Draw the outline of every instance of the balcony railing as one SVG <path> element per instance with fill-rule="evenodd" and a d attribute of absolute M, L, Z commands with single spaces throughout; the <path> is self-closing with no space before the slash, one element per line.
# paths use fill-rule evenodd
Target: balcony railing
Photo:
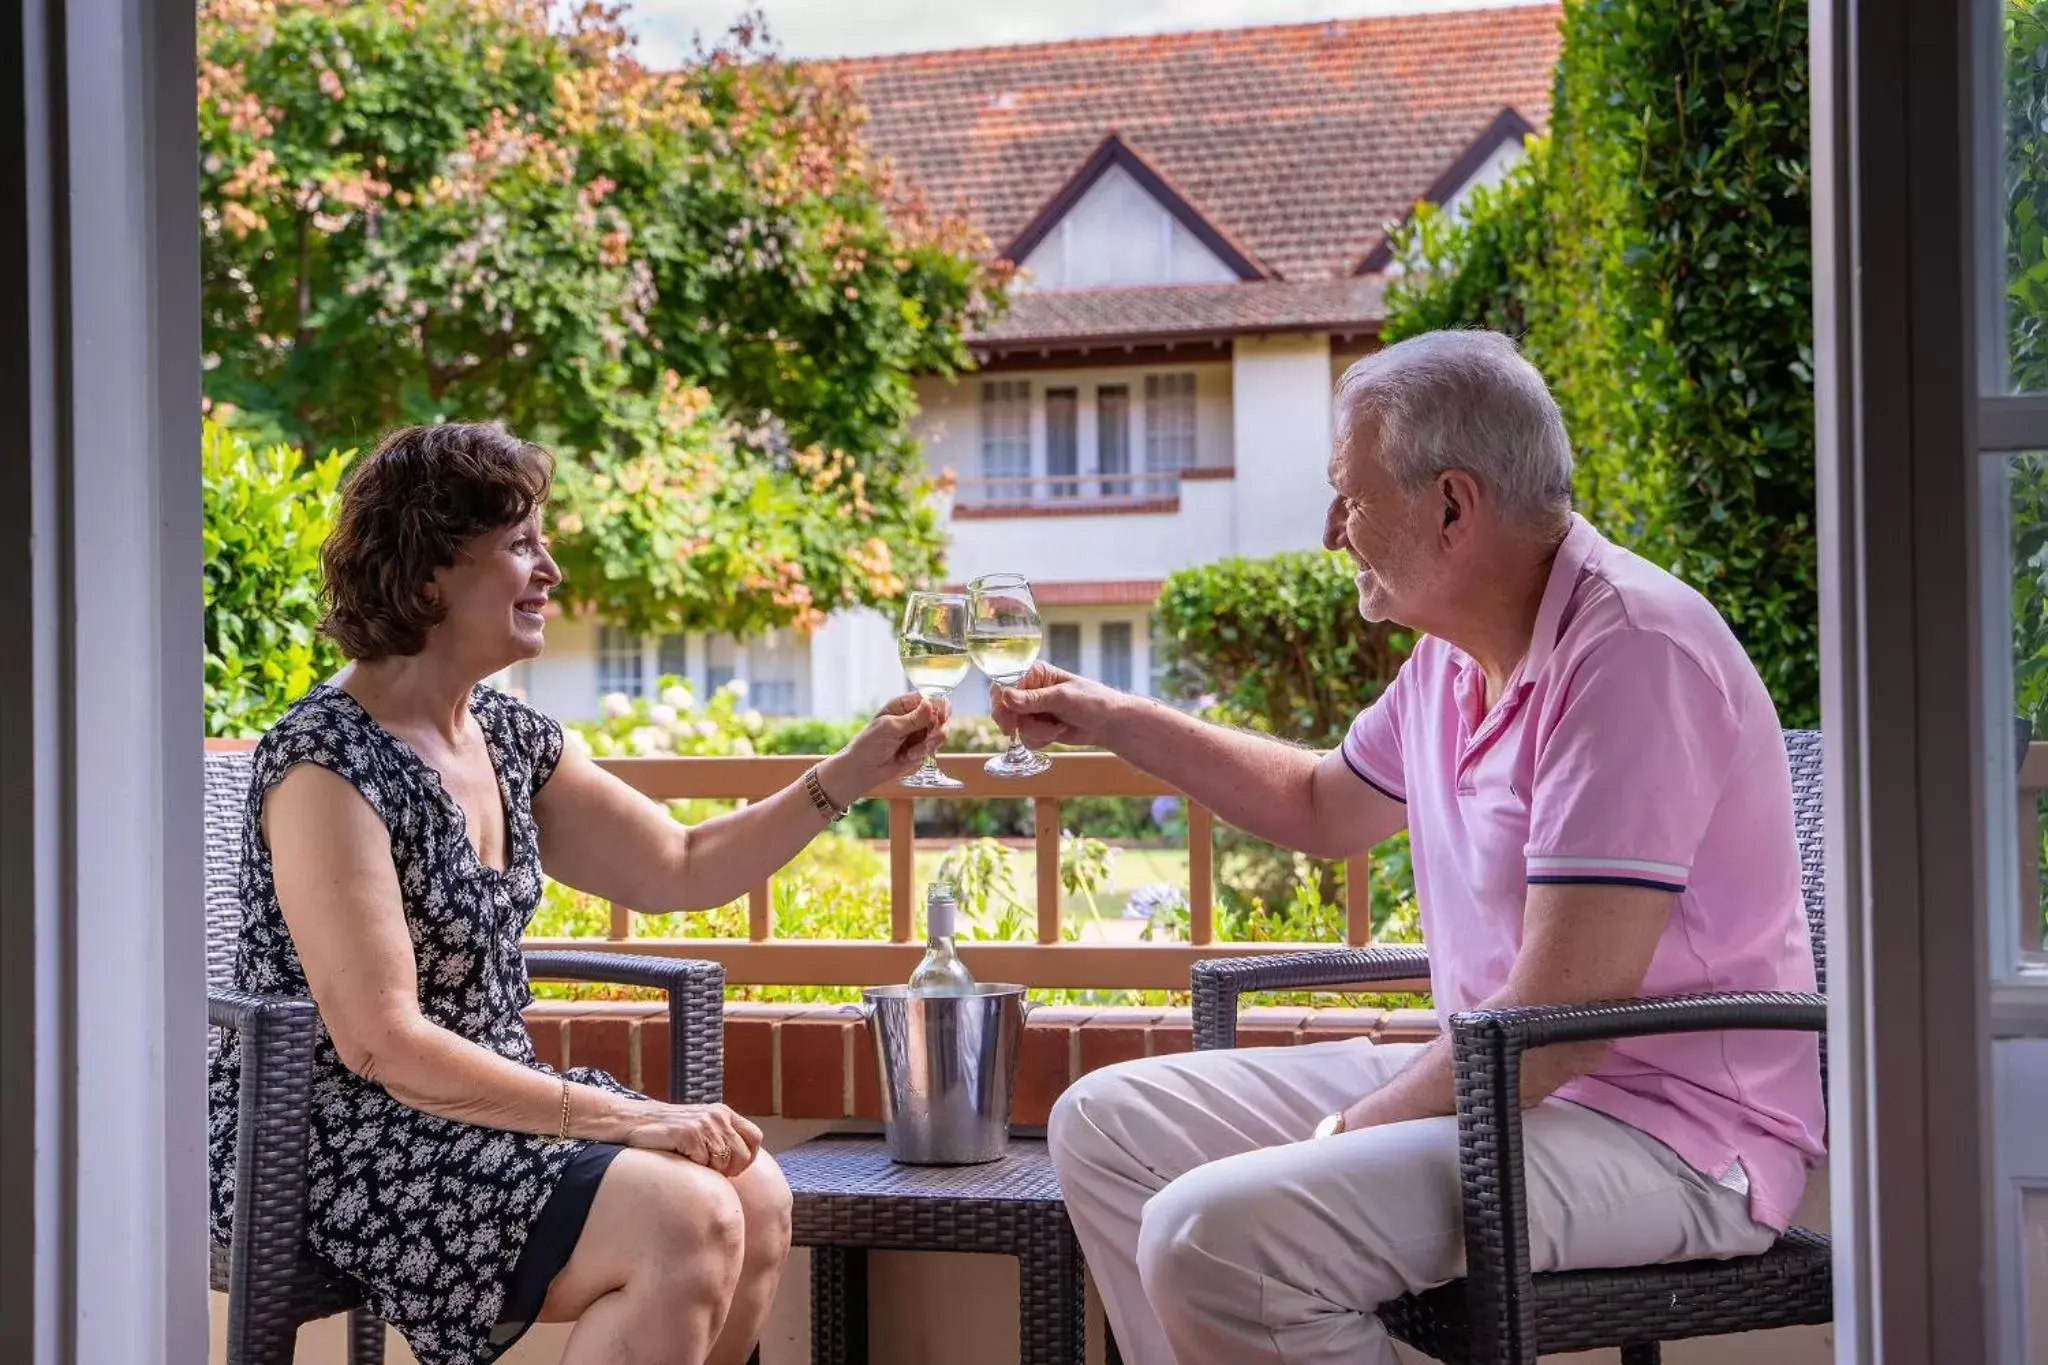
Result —
<path fill-rule="evenodd" d="M 1189 941 L 1185 943 L 1062 942 L 1060 861 L 1061 801 L 1083 797 L 1149 797 L 1181 794 L 1111 754 L 1059 754 L 1048 772 L 1025 780 L 986 776 L 981 755 L 944 755 L 940 766 L 966 785 L 938 799 L 1030 799 L 1035 806 L 1036 943 L 970 941 L 960 951 L 977 976 L 1039 988 L 1186 989 L 1192 962 L 1214 956 L 1297 951 L 1307 944 L 1229 942 L 1217 940 L 1214 907 L 1213 814 L 1188 801 Z M 734 985 L 845 985 L 906 979 L 923 950 L 915 931 L 913 795 L 893 786 L 872 794 L 888 802 L 890 935 L 887 942 L 777 938 L 769 883 L 750 892 L 747 939 L 634 936 L 631 909 L 613 905 L 605 939 L 529 939 L 528 947 L 624 948 L 720 961 Z M 603 766 L 655 799 L 763 799 L 800 778 L 812 757 L 604 759 Z M 2023 952 L 2042 953 L 2040 797 L 2048 788 L 2048 743 L 2035 743 L 2020 773 L 2018 806 Z M 1347 861 L 1346 943 L 1364 946 L 1371 937 L 1368 859 L 1359 857 Z M 1383 984 L 1375 989 L 1426 989 L 1426 982 Z"/>
<path fill-rule="evenodd" d="M 955 480 L 954 514 L 972 516 L 1020 515 L 1047 512 L 1061 513 L 1171 511 L 1178 509 L 1183 475 L 1178 471 L 1122 473 L 1090 473 L 962 477 Z"/>
<path fill-rule="evenodd" d="M 1026 779 L 1000 779 L 983 773 L 984 755 L 942 755 L 941 766 L 966 786 L 939 799 L 1029 799 L 1035 807 L 1036 943 L 969 941 L 959 951 L 977 976 L 1040 988 L 1187 989 L 1191 964 L 1203 958 L 1233 954 L 1297 951 L 1310 944 L 1226 943 L 1215 938 L 1212 812 L 1187 802 L 1189 931 L 1187 943 L 1062 942 L 1060 858 L 1061 801 L 1081 797 L 1151 797 L 1180 794 L 1113 755 L 1101 753 L 1061 753 L 1046 773 Z M 769 883 L 750 892 L 748 939 L 643 937 L 632 934 L 634 911 L 613 904 L 606 939 L 528 939 L 528 947 L 624 948 L 719 961 L 734 985 L 844 985 L 906 979 L 924 950 L 915 923 L 913 800 L 931 796 L 891 786 L 872 794 L 888 802 L 890 936 L 888 942 L 777 938 Z M 752 800 L 766 797 L 798 780 L 815 759 L 804 756 L 602 760 L 604 767 L 656 800 Z M 1360 857 L 1347 861 L 1346 942 L 1365 945 L 1371 934 L 1368 860 Z"/>

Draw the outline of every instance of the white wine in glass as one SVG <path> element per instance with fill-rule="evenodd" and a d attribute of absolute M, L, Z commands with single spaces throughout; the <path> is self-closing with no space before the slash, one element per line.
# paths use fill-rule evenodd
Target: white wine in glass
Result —
<path fill-rule="evenodd" d="M 1028 580 L 1019 574 L 1005 573 L 980 576 L 969 585 L 967 646 L 974 663 L 993 681 L 1006 687 L 1018 683 L 1037 659 L 1042 646 L 1042 626 Z M 1026 748 L 1019 735 L 1013 734 L 1010 749 L 985 764 L 985 771 L 1000 777 L 1027 777 L 1047 770 L 1051 760 Z"/>
<path fill-rule="evenodd" d="M 899 637 L 899 656 L 908 684 L 922 696 L 935 699 L 947 696 L 965 679 L 970 663 L 966 640 L 967 600 L 963 594 L 917 592 L 909 597 Z M 919 769 L 901 781 L 904 786 L 922 789 L 956 789 L 965 784 L 944 774 L 929 751 Z"/>

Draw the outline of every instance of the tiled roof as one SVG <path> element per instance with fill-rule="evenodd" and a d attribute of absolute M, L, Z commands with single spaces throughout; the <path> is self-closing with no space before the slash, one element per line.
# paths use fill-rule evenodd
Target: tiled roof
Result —
<path fill-rule="evenodd" d="M 858 59 L 837 63 L 858 79 L 870 115 L 869 138 L 940 209 L 964 214 L 999 244 L 1013 239 L 1115 131 L 1221 231 L 1282 280 L 1306 283 L 1349 277 L 1382 236 L 1509 107 L 1540 129 L 1547 124 L 1552 71 L 1559 47 L 1557 6 L 1540 5 L 1126 38 L 1096 39 Z"/>
<path fill-rule="evenodd" d="M 1007 312 L 974 340 L 997 350 L 1024 346 L 1230 336 L 1247 332 L 1332 329 L 1376 323 L 1384 315 L 1384 282 L 1378 277 L 1351 277 L 1299 283 L 1280 281 L 1018 293 Z"/>

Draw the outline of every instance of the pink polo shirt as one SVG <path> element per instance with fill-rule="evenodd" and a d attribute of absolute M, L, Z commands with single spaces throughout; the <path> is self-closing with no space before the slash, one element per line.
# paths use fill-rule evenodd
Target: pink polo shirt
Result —
<path fill-rule="evenodd" d="M 1528 653 L 1490 713 L 1478 665 L 1441 639 L 1423 636 L 1387 691 L 1353 723 L 1342 752 L 1358 777 L 1407 804 L 1415 880 L 1436 1005 L 1443 1015 L 1475 1007 L 1503 988 L 1519 949 L 1527 884 L 1627 884 L 1669 889 L 1675 899 L 1641 992 L 1649 997 L 1732 990 L 1812 992 L 1816 978 L 1802 902 L 1788 764 L 1774 704 L 1731 630 L 1705 598 L 1659 568 L 1606 540 L 1577 516 L 1553 563 Z M 1658 1138 L 1708 1178 L 1749 1193 L 1752 1217 L 1784 1229 L 1801 1197 L 1808 1167 L 1823 1151 L 1824 1119 L 1816 1037 L 1806 1033 L 1733 1031 L 1620 1040 L 1604 1066 L 1556 1092 Z"/>

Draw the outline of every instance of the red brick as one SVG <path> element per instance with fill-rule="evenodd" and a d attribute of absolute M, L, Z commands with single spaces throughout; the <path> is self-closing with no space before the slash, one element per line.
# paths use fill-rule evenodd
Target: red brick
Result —
<path fill-rule="evenodd" d="M 638 1089 L 653 1098 L 665 1101 L 671 1099 L 670 1074 L 670 1027 L 665 1009 L 660 1016 L 643 1021 L 640 1029 Z"/>
<path fill-rule="evenodd" d="M 777 1023 L 769 1019 L 727 1017 L 724 1024 L 724 1103 L 754 1119 L 776 1114 L 774 1075 Z M 643 1033 L 643 1066 L 646 1060 L 647 1051 Z"/>
<path fill-rule="evenodd" d="M 568 1020 L 568 1056 L 571 1065 L 577 1067 L 595 1067 L 622 1083 L 631 1084 L 632 1068 L 631 1056 L 633 1021 L 623 1017 L 596 1015 L 586 1015 Z"/>
<path fill-rule="evenodd" d="M 779 1113 L 784 1117 L 840 1119 L 848 1115 L 846 1060 L 847 1038 L 854 1024 L 847 1018 L 826 1012 L 813 1012 L 781 1024 L 779 1031 L 780 1075 Z"/>
<path fill-rule="evenodd" d="M 1143 1058 L 1148 1054 L 1149 1027 L 1144 1024 L 1107 1024 L 1097 1021 L 1081 1027 L 1079 1039 L 1079 1069 L 1082 1074 L 1121 1062 Z"/>
<path fill-rule="evenodd" d="M 1169 1020 L 1153 1026 L 1150 1031 L 1150 1049 L 1152 1055 L 1189 1052 L 1193 1050 L 1192 1025 L 1183 1018 L 1178 1020 Z"/>
<path fill-rule="evenodd" d="M 1425 1042 L 1434 1040 L 1440 1033 L 1436 1012 L 1432 1009 L 1396 1009 L 1389 1012 L 1375 1036 L 1381 1042 Z"/>
<path fill-rule="evenodd" d="M 563 1063 L 563 1020 L 558 1014 L 530 1012 L 526 1018 L 526 1024 L 534 1045 L 538 1060 L 559 1070 Z"/>
<path fill-rule="evenodd" d="M 873 1037 L 866 1022 L 854 1025 L 853 1050 L 853 1117 L 880 1120 L 881 1116 L 879 1072 Z"/>
<path fill-rule="evenodd" d="M 1023 1125 L 1041 1125 L 1046 1122 L 1053 1104 L 1072 1080 L 1071 1059 L 1074 1029 L 1066 1024 L 1041 1025 L 1034 1021 L 1025 1031 L 1021 1045 L 1016 1089 L 1013 1106 L 1013 1122 Z"/>
<path fill-rule="evenodd" d="M 1318 1042 L 1349 1038 L 1372 1036 L 1383 1022 L 1384 1013 L 1376 1009 L 1352 1008 L 1317 1009 L 1311 1017 L 1303 1036 L 1303 1042 Z"/>

